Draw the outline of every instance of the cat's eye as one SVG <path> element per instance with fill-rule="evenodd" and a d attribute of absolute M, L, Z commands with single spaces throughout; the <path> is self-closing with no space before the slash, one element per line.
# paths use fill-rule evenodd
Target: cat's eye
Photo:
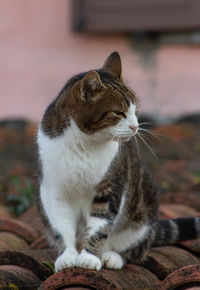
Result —
<path fill-rule="evenodd" d="M 121 116 L 123 116 L 125 118 L 126 117 L 124 113 L 120 111 L 114 111 L 115 114 Z"/>

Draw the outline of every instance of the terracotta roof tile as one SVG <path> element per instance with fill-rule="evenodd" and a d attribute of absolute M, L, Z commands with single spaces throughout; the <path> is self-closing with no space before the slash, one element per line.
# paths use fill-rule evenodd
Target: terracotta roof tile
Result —
<path fill-rule="evenodd" d="M 50 277 L 44 282 L 43 287 L 44 290 L 48 290 L 59 289 L 62 287 L 74 287 L 79 286 L 88 287 L 88 289 L 104 290 L 115 289 L 119 290 L 122 289 L 135 289 L 139 290 L 146 289 L 159 289 L 160 285 L 159 279 L 152 273 L 146 269 L 139 266 L 133 265 L 126 265 L 123 269 L 119 271 L 115 270 L 107 270 L 103 269 L 100 271 L 95 271 L 77 268 L 66 269 L 55 274 Z"/>
<path fill-rule="evenodd" d="M 39 249 L 37 250 L 41 249 L 45 249 L 49 248 L 49 246 L 45 237 L 46 236 L 43 236 L 41 237 L 36 240 L 30 245 L 30 249 Z"/>
<path fill-rule="evenodd" d="M 23 250 L 29 247 L 26 241 L 15 234 L 13 233 L 8 232 L 0 231 L 0 241 L 6 244 L 7 249 L 14 250 Z M 0 250 L 3 250 L 5 249 L 1 249 L 1 245 L 0 248 Z"/>
<path fill-rule="evenodd" d="M 52 274 L 52 270 L 48 265 L 52 264 L 55 260 L 56 254 L 54 250 L 27 250 L 23 251 L 0 251 L 0 265 L 12 265 L 19 266 L 23 268 L 27 269 L 35 274 L 41 280 L 43 280 L 48 277 Z"/>
<path fill-rule="evenodd" d="M 7 245 L 6 244 L 6 243 L 0 240 L 0 251 L 9 250 L 9 246 Z"/>
<path fill-rule="evenodd" d="M 190 240 L 182 242 L 180 244 L 182 247 L 196 255 L 200 256 L 200 239 L 193 239 L 195 240 Z"/>
<path fill-rule="evenodd" d="M 42 224 L 41 219 L 40 217 L 36 206 L 33 206 L 25 211 L 19 218 L 19 220 L 29 225 L 30 226 L 32 226 L 37 233 L 37 237 L 39 237 L 44 234 L 44 228 Z"/>
<path fill-rule="evenodd" d="M 38 234 L 36 230 L 31 226 L 26 223 L 23 222 L 15 219 L 0 218 L 0 231 L 7 231 L 13 233 L 22 238 L 29 243 L 33 242 L 39 235 Z"/>
<path fill-rule="evenodd" d="M 43 228 L 36 207 L 31 207 L 18 218 L 12 217 L 6 206 L 11 206 L 5 201 L 8 194 L 20 194 L 22 193 L 9 183 L 10 177 L 19 175 L 23 182 L 29 177 L 35 182 L 33 174 L 34 170 L 34 160 L 33 155 L 35 126 L 24 123 L 23 128 L 16 129 L 11 126 L 0 127 L 0 151 L 7 162 L 5 168 L 0 165 L 0 196 L 2 205 L 0 207 L 0 285 L 6 287 L 10 286 L 27 289 L 38 289 L 40 284 L 46 289 L 125 289 L 151 289 L 155 290 L 188 289 L 198 289 L 200 285 L 200 266 L 199 262 L 200 254 L 200 239 L 180 243 L 175 246 L 153 248 L 149 253 L 147 261 L 141 265 L 128 264 L 121 270 L 108 270 L 94 271 L 78 268 L 66 269 L 55 274 L 52 269 L 56 256 L 55 250 L 49 248 L 44 236 Z M 194 148 L 199 148 L 196 132 L 193 127 L 192 131 L 185 130 L 185 126 L 172 125 L 157 129 L 158 133 L 167 134 L 165 146 L 167 150 L 158 146 L 157 151 L 161 157 L 161 162 L 155 165 L 149 157 L 149 164 L 155 174 L 158 184 L 161 184 L 161 193 L 160 218 L 173 218 L 200 215 L 200 185 L 198 172 L 200 159 L 197 150 L 194 156 L 190 146 L 191 142 Z M 13 146 L 13 151 L 7 145 L 9 141 L 9 146 Z"/>
<path fill-rule="evenodd" d="M 171 246 L 167 246 L 163 247 L 157 247 L 152 249 L 148 256 L 148 260 L 144 263 L 144 267 L 147 268 L 155 274 L 158 278 L 162 280 L 168 276 L 169 274 L 178 269 L 184 266 L 190 265 L 192 264 L 196 264 L 199 262 L 197 258 L 193 255 L 187 251 L 177 247 Z"/>
<path fill-rule="evenodd" d="M 192 265 L 180 268 L 172 273 L 162 282 L 160 290 L 164 290 L 182 289 L 193 290 L 191 289 L 196 289 L 196 290 L 200 288 L 200 264 L 196 265 Z"/>
<path fill-rule="evenodd" d="M 1 289 L 33 289 L 31 290 L 37 289 L 40 285 L 40 281 L 36 275 L 30 271 L 24 268 L 18 266 L 8 265 L 1 265 L 0 268 L 0 283 Z"/>
<path fill-rule="evenodd" d="M 7 207 L 0 205 L 0 218 L 11 218 L 11 215 L 8 211 Z"/>
<path fill-rule="evenodd" d="M 178 203 L 176 204 L 166 203 L 162 203 L 159 208 L 160 216 L 160 218 L 166 219 L 170 219 L 174 218 L 183 217 L 195 216 L 198 212 L 197 210 L 190 206 Z"/>
<path fill-rule="evenodd" d="M 168 204 L 182 204 L 190 207 L 200 212 L 200 196 L 199 191 L 200 193 L 200 186 L 198 191 L 182 192 L 176 192 L 163 194 L 160 199 L 161 203 L 163 204 L 167 203 Z"/>

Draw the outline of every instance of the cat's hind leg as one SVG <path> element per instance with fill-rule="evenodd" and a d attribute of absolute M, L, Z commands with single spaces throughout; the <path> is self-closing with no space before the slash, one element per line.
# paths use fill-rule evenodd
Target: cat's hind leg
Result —
<path fill-rule="evenodd" d="M 104 253 L 103 251 L 102 258 L 102 265 L 106 267 L 106 268 L 113 269 L 120 269 L 122 268 L 124 264 L 124 260 L 120 254 L 114 251 L 105 251 Z"/>
<path fill-rule="evenodd" d="M 142 260 L 146 251 L 149 247 L 149 227 L 145 225 L 140 228 L 136 230 L 129 228 L 125 230 L 119 232 L 111 233 L 108 238 L 104 246 L 102 258 L 102 264 L 107 268 L 117 269 L 121 269 L 128 257 L 135 261 Z M 126 254 L 129 252 L 129 255 Z"/>

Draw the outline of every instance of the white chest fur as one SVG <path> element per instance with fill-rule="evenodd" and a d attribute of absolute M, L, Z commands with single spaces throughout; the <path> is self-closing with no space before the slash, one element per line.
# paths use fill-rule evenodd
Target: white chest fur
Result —
<path fill-rule="evenodd" d="M 38 134 L 38 138 L 39 152 L 42 164 L 43 180 L 43 184 L 50 188 L 52 187 L 58 190 L 64 191 L 68 194 L 78 195 L 85 194 L 94 194 L 94 188 L 100 181 L 108 169 L 112 161 L 118 150 L 118 143 L 111 141 L 96 143 L 88 142 L 89 137 L 78 129 L 73 120 L 70 127 L 65 130 L 64 134 L 55 138 L 50 138 L 39 129 Z"/>

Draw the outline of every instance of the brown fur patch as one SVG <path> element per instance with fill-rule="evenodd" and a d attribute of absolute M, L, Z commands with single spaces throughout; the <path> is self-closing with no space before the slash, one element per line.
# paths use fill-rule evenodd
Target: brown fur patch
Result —
<path fill-rule="evenodd" d="M 49 137 L 53 138 L 62 134 L 65 128 L 70 127 L 70 120 L 73 119 L 81 130 L 87 134 L 92 134 L 104 128 L 117 124 L 122 118 L 126 118 L 126 114 L 132 102 L 138 107 L 138 101 L 135 94 L 123 83 L 121 73 L 121 61 L 118 53 L 114 53 L 109 56 L 101 70 L 95 70 L 80 74 L 69 80 L 56 99 L 50 104 L 45 113 L 41 125 L 43 130 Z M 102 247 L 104 242 L 111 230 L 113 222 L 118 214 L 120 206 L 122 195 L 125 197 L 124 206 L 120 211 L 120 216 L 114 226 L 114 231 L 122 231 L 127 228 L 138 229 L 143 225 L 150 225 L 156 220 L 157 214 L 157 192 L 148 174 L 141 167 L 138 158 L 134 140 L 130 140 L 129 142 L 123 143 L 118 153 L 109 168 L 102 181 L 96 185 L 96 190 L 97 194 L 94 200 L 91 212 L 94 216 L 105 218 L 108 224 L 88 239 L 83 240 L 83 246 L 90 252 L 100 256 Z M 50 226 L 46 217 L 46 227 Z"/>
<path fill-rule="evenodd" d="M 134 92 L 133 92 L 123 83 L 121 75 L 121 61 L 118 54 L 115 53 L 109 57 L 101 70 L 95 70 L 80 74 L 70 79 L 61 91 L 57 98 L 49 105 L 44 115 L 42 122 L 42 130 L 48 135 L 53 138 L 62 134 L 64 129 L 70 126 L 70 120 L 72 117 L 80 129 L 87 134 L 91 134 L 102 129 L 117 124 L 125 116 L 131 102 L 138 105 L 138 101 Z"/>

